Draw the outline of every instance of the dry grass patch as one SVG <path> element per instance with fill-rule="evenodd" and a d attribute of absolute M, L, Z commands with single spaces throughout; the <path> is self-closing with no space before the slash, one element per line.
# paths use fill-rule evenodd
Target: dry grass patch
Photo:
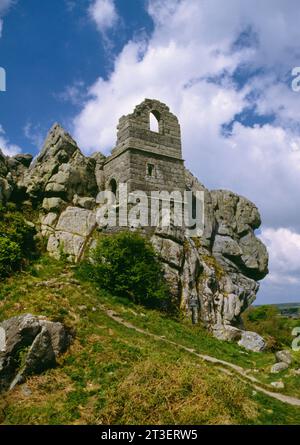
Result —
<path fill-rule="evenodd" d="M 247 421 L 253 421 L 257 415 L 257 407 L 254 401 L 249 400 L 249 395 L 245 385 L 227 376 L 218 373 L 216 369 L 210 368 L 203 364 L 196 364 L 186 360 L 167 363 L 158 358 L 158 362 L 149 359 L 135 365 L 130 373 L 110 395 L 109 402 L 98 419 L 99 423 L 108 424 L 126 423 L 143 424 L 223 424 L 239 423 Z"/>

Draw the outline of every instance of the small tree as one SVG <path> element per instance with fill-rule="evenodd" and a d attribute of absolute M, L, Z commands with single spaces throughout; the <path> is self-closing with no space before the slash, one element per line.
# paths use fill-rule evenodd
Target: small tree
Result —
<path fill-rule="evenodd" d="M 114 235 L 103 235 L 99 240 L 95 249 L 91 251 L 91 257 L 87 268 L 89 277 L 95 281 L 102 287 L 115 295 L 129 298 L 136 303 L 145 305 L 149 307 L 161 307 L 166 308 L 170 301 L 168 289 L 164 279 L 162 267 L 150 242 L 139 234 L 125 231 Z"/>

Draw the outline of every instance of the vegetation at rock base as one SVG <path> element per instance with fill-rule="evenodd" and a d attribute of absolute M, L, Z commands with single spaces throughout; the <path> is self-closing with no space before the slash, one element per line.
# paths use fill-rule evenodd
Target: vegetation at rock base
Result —
<path fill-rule="evenodd" d="M 292 332 L 293 328 L 300 325 L 299 320 L 281 316 L 277 307 L 273 305 L 263 305 L 261 306 L 251 306 L 243 313 L 242 317 L 245 325 L 245 329 L 256 332 L 264 337 L 267 341 L 267 345 L 268 349 L 274 351 L 291 346 L 293 339 Z"/>
<path fill-rule="evenodd" d="M 32 258 L 36 250 L 34 238 L 35 230 L 24 218 L 21 212 L 19 212 L 13 204 L 9 204 L 6 208 L 0 205 L 0 280 L 4 278 L 20 268 Z"/>
<path fill-rule="evenodd" d="M 214 268 L 216 276 L 216 277 L 219 281 L 223 277 L 225 273 L 222 267 L 214 256 L 210 255 L 204 255 L 203 258 L 204 262 L 210 266 Z"/>
<path fill-rule="evenodd" d="M 262 354 L 243 351 L 238 345 L 216 340 L 199 325 L 194 326 L 188 321 L 180 322 L 164 313 L 136 304 L 131 300 L 105 291 L 77 272 L 77 267 L 45 256 L 28 267 L 0 284 L 0 321 L 24 312 L 42 315 L 53 321 L 61 321 L 76 334 L 73 343 L 67 353 L 60 357 L 58 366 L 39 376 L 30 377 L 26 383 L 1 396 L 0 403 L 0 424 L 154 424 L 288 424 L 300 422 L 300 408 L 285 404 L 255 391 L 249 383 L 240 380 L 234 373 L 227 375 L 216 365 L 206 363 L 196 356 L 162 341 L 166 338 L 202 353 L 226 360 L 248 369 L 256 369 L 255 378 L 275 379 L 269 373 L 270 367 L 274 362 L 274 355 L 268 352 Z M 160 340 L 128 328 L 109 317 L 105 309 L 113 311 L 121 316 L 123 320 L 151 333 L 161 336 Z M 287 384 L 287 392 L 299 397 L 300 377 L 292 375 L 292 368 L 283 374 Z"/>
<path fill-rule="evenodd" d="M 113 293 L 118 296 L 126 297 L 138 304 L 142 304 L 149 307 L 170 308 L 170 298 L 168 290 L 163 274 L 162 267 L 152 246 L 146 238 L 135 232 L 124 231 L 111 235 L 101 235 L 95 248 L 90 251 L 90 260 L 86 260 L 80 267 L 82 274 L 90 279 L 103 289 Z"/>

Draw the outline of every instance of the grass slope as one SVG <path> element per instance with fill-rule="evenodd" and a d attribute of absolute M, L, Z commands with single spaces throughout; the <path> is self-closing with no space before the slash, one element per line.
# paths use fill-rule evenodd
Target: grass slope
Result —
<path fill-rule="evenodd" d="M 122 318 L 150 332 L 157 333 L 203 353 L 209 354 L 247 368 L 257 368 L 255 375 L 267 379 L 267 371 L 274 360 L 273 354 L 256 354 L 243 351 L 236 345 L 217 341 L 201 328 L 166 317 L 157 311 L 149 310 L 103 292 L 81 278 L 72 266 L 45 257 L 25 271 L 0 284 L 0 320 L 27 312 L 46 316 L 53 321 L 61 321 L 76 333 L 74 341 L 69 351 L 62 356 L 56 369 L 50 370 L 42 375 L 30 378 L 26 383 L 0 398 L 0 423 L 5 424 L 171 424 L 279 424 L 300 423 L 300 408 L 290 406 L 253 391 L 251 387 L 234 376 L 221 373 L 219 369 L 184 351 L 131 330 L 115 322 L 101 310 L 100 304 L 119 313 Z M 299 386 L 300 378 L 294 376 L 290 391 Z"/>

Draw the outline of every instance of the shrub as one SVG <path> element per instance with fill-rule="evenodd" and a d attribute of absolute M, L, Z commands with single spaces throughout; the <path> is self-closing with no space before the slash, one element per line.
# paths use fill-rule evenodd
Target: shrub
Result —
<path fill-rule="evenodd" d="M 11 274 L 12 271 L 17 269 L 20 265 L 22 257 L 21 250 L 20 246 L 16 243 L 0 235 L 0 278 L 3 278 Z"/>
<path fill-rule="evenodd" d="M 164 279 L 162 267 L 150 242 L 139 234 L 125 231 L 112 235 L 103 235 L 99 240 L 95 249 L 91 251 L 90 260 L 84 267 L 87 275 L 104 289 L 117 296 L 126 297 L 130 299 L 135 303 L 153 307 L 167 308 L 170 300 L 167 286 Z"/>
<path fill-rule="evenodd" d="M 16 210 L 13 204 L 10 204 L 6 207 L 0 206 L 0 279 L 2 279 L 21 267 L 21 265 L 33 256 L 35 252 L 35 244 L 34 239 L 35 231 L 34 227 L 26 222 L 22 214 Z"/>

